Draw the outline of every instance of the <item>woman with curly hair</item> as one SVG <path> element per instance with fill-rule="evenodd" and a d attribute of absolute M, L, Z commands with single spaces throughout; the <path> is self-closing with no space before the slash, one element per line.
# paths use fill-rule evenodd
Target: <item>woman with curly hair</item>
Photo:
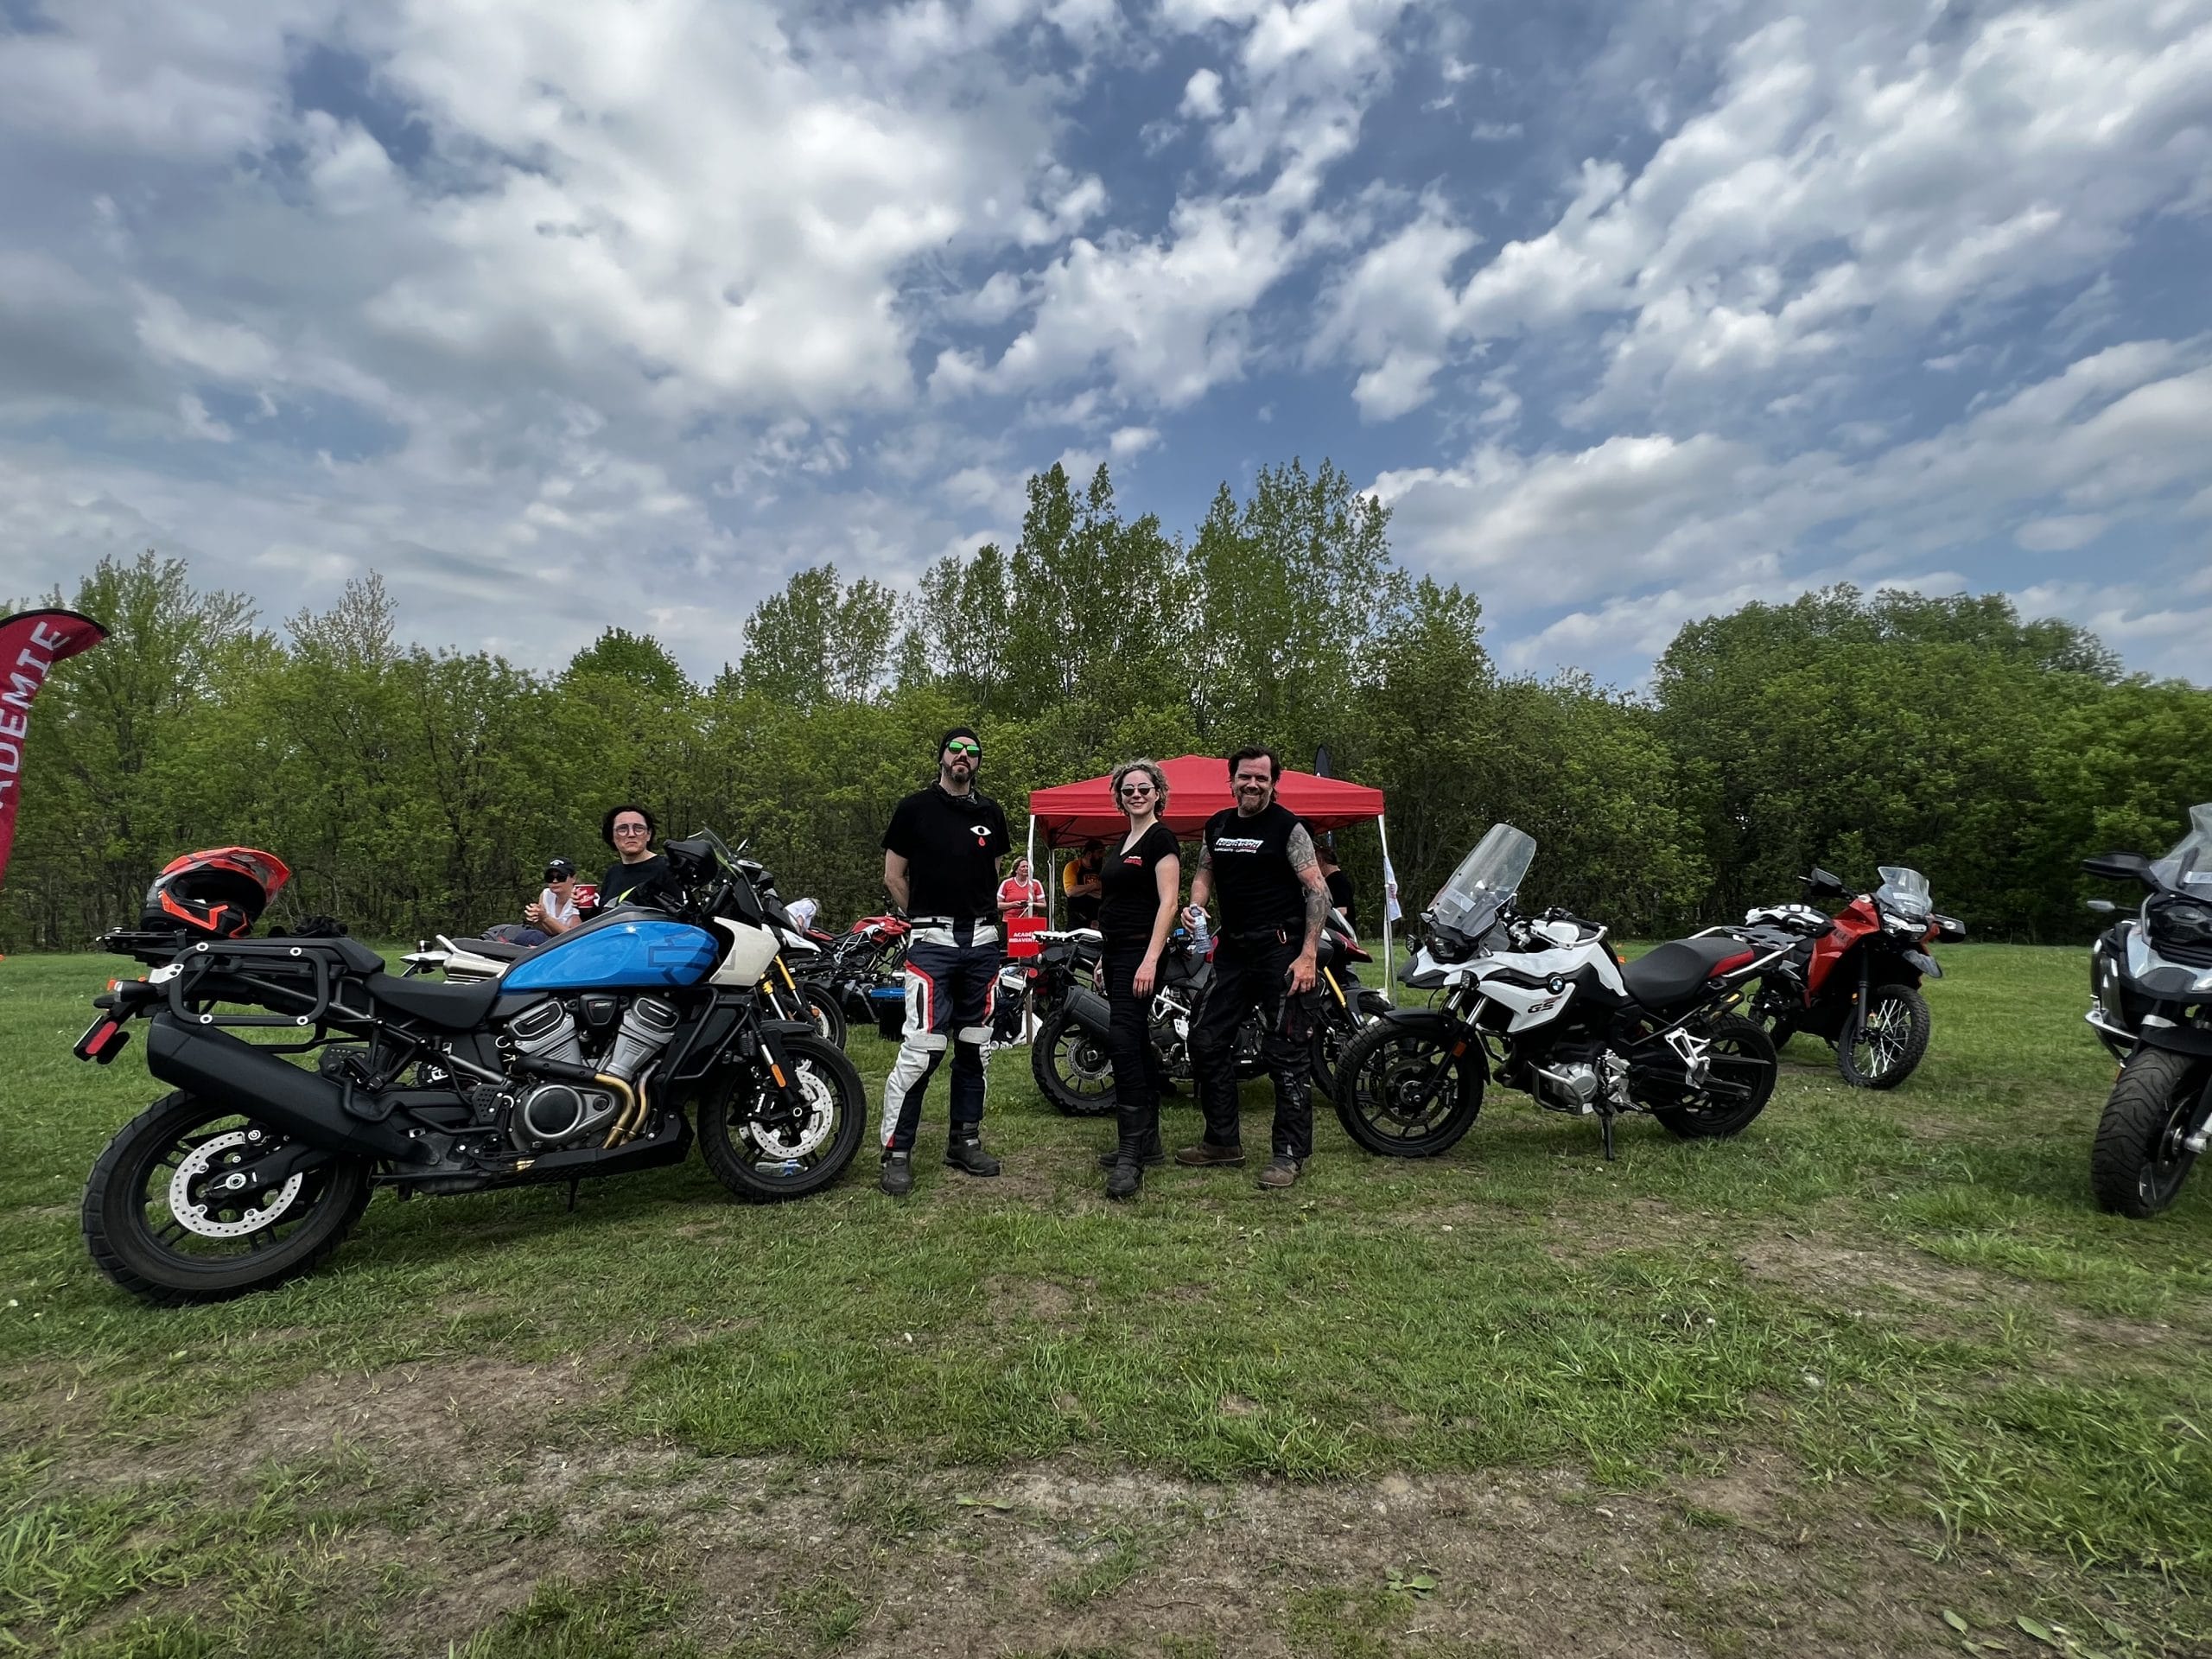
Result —
<path fill-rule="evenodd" d="M 1148 1016 L 1167 935 L 1175 920 L 1180 880 L 1179 845 L 1175 834 L 1160 821 L 1169 795 L 1164 771 L 1150 760 L 1135 760 L 1115 768 L 1111 779 L 1114 798 L 1128 821 L 1127 831 L 1103 857 L 1100 871 L 1102 891 L 1098 923 L 1103 937 L 1103 963 L 1110 1012 L 1109 1049 L 1117 1095 L 1118 1140 L 1105 1187 L 1109 1198 L 1128 1198 L 1139 1192 L 1144 1166 L 1165 1163 L 1159 1124 L 1159 1095 L 1153 1077 Z"/>

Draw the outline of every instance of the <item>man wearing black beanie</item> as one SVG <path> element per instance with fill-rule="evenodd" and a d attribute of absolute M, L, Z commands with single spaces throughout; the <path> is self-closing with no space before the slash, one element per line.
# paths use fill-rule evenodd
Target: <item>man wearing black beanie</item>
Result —
<path fill-rule="evenodd" d="M 907 911 L 911 923 L 906 971 L 906 1018 L 899 1052 L 887 1080 L 881 1125 L 883 1159 L 880 1185 L 887 1193 L 901 1198 L 912 1190 L 911 1156 L 929 1078 L 953 1048 L 946 1165 L 977 1176 L 995 1176 L 1001 1165 L 983 1149 L 979 1134 L 987 1091 L 985 1058 L 1001 949 L 996 901 L 999 861 L 1011 844 L 1002 809 L 975 787 L 982 750 L 974 729 L 961 725 L 946 733 L 937 746 L 938 781 L 899 801 L 884 836 L 885 882 L 893 904 Z"/>

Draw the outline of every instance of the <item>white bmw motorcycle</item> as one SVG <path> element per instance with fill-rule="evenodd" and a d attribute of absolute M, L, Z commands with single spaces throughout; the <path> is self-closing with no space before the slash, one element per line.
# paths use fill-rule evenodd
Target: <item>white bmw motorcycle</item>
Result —
<path fill-rule="evenodd" d="M 1646 1110 L 1678 1137 L 1733 1136 L 1754 1120 L 1770 1098 L 1778 1074 L 1774 1046 L 1761 1027 L 1735 1013 L 1748 984 L 1788 951 L 1789 944 L 1762 953 L 1737 938 L 1709 933 L 1663 944 L 1624 964 L 1599 926 L 1554 909 L 1531 919 L 1515 903 L 1535 856 L 1535 842 L 1516 828 L 1495 824 L 1439 893 L 1423 918 L 1427 937 L 1400 977 L 1409 988 L 1442 993 L 1429 1008 L 1401 1010 L 1376 1020 L 1345 1047 L 1334 1100 L 1345 1132 L 1370 1153 L 1404 1157 L 1434 1156 L 1454 1144 L 1475 1122 L 1488 1079 L 1527 1091 L 1542 1109 L 1597 1118 L 1610 1159 L 1616 1116 Z"/>

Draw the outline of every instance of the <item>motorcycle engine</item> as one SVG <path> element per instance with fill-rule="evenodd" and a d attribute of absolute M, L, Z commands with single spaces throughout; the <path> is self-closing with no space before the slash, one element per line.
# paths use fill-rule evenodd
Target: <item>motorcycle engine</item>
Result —
<path fill-rule="evenodd" d="M 595 1058 L 588 1057 L 569 1005 L 552 997 L 533 1005 L 508 1022 L 506 1032 L 521 1057 L 585 1070 L 642 1089 L 641 1076 L 672 1036 L 680 1019 L 675 1008 L 659 999 L 640 995 L 624 1010 L 611 1038 Z M 532 1080 L 518 1095 L 509 1125 L 509 1136 L 518 1148 L 532 1152 L 550 1150 L 575 1142 L 606 1124 L 629 1103 L 619 1091 L 580 1080 Z"/>

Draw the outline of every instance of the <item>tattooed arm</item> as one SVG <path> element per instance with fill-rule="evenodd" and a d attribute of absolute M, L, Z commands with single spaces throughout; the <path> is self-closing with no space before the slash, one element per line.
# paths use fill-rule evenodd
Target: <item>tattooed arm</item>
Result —
<path fill-rule="evenodd" d="M 1292 989 L 1298 992 L 1311 990 L 1315 982 L 1317 957 L 1322 928 L 1331 906 L 1325 880 L 1321 872 L 1311 836 L 1302 823 L 1293 828 L 1287 843 L 1287 857 L 1303 887 L 1305 934 L 1301 950 L 1292 968 Z"/>
<path fill-rule="evenodd" d="M 1204 911 L 1211 896 L 1211 849 L 1202 840 L 1195 873 L 1192 879 L 1188 911 Z"/>

